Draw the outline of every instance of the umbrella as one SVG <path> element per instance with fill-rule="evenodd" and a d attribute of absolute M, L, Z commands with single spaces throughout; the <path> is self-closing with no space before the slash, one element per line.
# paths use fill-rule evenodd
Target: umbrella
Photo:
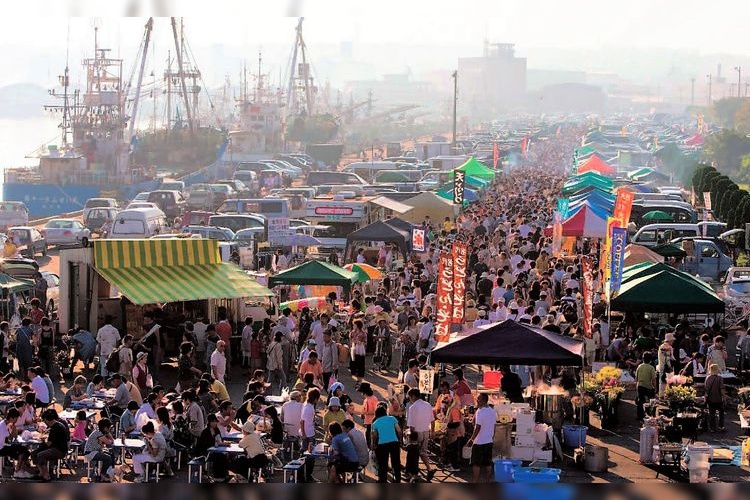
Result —
<path fill-rule="evenodd" d="M 651 211 L 643 215 L 642 219 L 652 221 L 672 221 L 673 217 L 669 214 L 663 211 L 655 210 L 656 211 Z"/>
<path fill-rule="evenodd" d="M 364 282 L 381 279 L 383 278 L 383 273 L 378 269 L 370 265 L 362 263 L 352 263 L 344 266 L 344 269 L 356 273 L 358 278 L 358 282 Z"/>
<path fill-rule="evenodd" d="M 284 239 L 288 246 L 317 246 L 322 245 L 322 242 L 317 238 L 307 234 L 301 233 L 296 233 Z"/>
<path fill-rule="evenodd" d="M 316 308 L 321 305 L 325 304 L 326 298 L 324 297 L 311 297 L 309 298 L 301 299 L 284 302 L 279 305 L 279 309 L 283 311 L 284 309 L 288 308 L 294 312 L 301 310 L 305 307 Z"/>

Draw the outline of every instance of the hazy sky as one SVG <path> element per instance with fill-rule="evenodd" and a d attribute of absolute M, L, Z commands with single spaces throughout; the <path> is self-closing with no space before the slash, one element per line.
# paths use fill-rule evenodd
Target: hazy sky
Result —
<path fill-rule="evenodd" d="M 65 30 L 65 20 L 53 17 L 69 15 L 117 16 L 126 13 L 198 16 L 190 23 L 200 29 L 191 34 L 196 44 L 224 43 L 233 44 L 287 41 L 289 27 L 295 21 L 281 17 L 290 13 L 300 13 L 308 18 L 307 34 L 311 41 L 322 43 L 351 39 L 363 42 L 394 41 L 418 41 L 442 44 L 478 42 L 488 35 L 495 39 L 511 40 L 521 46 L 536 47 L 586 47 L 604 44 L 631 46 L 675 48 L 737 53 L 750 52 L 750 39 L 744 34 L 750 4 L 741 0 L 623 0 L 440 0 L 422 1 L 380 0 L 370 9 L 361 7 L 364 2 L 353 0 L 282 0 L 261 2 L 218 0 L 106 0 L 50 0 L 46 2 L 20 2 L 0 20 L 2 41 L 22 40 L 35 45 L 56 44 Z M 35 20 L 33 25 L 26 24 L 15 16 L 45 15 L 53 18 Z M 123 33 L 143 23 L 122 20 L 121 29 Z"/>
<path fill-rule="evenodd" d="M 454 68 L 458 55 L 480 55 L 483 40 L 516 43 L 518 55 L 535 54 L 528 67 L 539 67 L 539 49 L 590 50 L 619 48 L 632 49 L 663 49 L 698 54 L 714 53 L 750 55 L 750 37 L 746 36 L 746 24 L 750 14 L 750 2 L 739 0 L 519 0 L 434 0 L 428 1 L 380 0 L 363 9 L 364 2 L 353 0 L 282 0 L 261 2 L 230 0 L 61 0 L 38 2 L 19 2 L 0 21 L 0 55 L 6 62 L 6 69 L 0 76 L 0 84 L 32 78 L 37 83 L 47 84 L 60 71 L 69 27 L 71 66 L 76 66 L 82 56 L 91 54 L 92 37 L 90 28 L 94 22 L 101 26 L 101 43 L 125 58 L 129 70 L 142 35 L 145 18 L 121 17 L 125 12 L 142 16 L 155 14 L 184 16 L 188 38 L 202 68 L 213 70 L 211 85 L 223 79 L 224 68 L 213 67 L 211 58 L 245 57 L 252 61 L 260 47 L 269 48 L 268 62 L 278 74 L 287 60 L 297 18 L 288 16 L 305 15 L 305 36 L 314 60 L 323 46 L 351 41 L 358 45 L 389 44 L 381 55 L 371 49 L 358 54 L 380 72 L 443 68 Z M 157 19 L 156 39 L 157 53 L 167 50 L 172 42 L 168 18 Z M 585 67 L 584 55 L 576 69 L 616 72 L 618 62 L 628 68 L 630 61 L 611 61 L 611 67 Z M 40 65 L 46 73 L 43 78 L 31 73 L 27 66 Z M 422 52 L 410 52 L 409 46 L 423 47 Z M 403 46 L 403 51 L 392 53 L 394 44 Z M 34 56 L 30 62 L 25 56 L 25 48 Z M 426 57 L 424 47 L 436 48 Z M 69 15 L 100 17 L 65 17 Z M 734 62 L 725 60 L 727 68 Z"/>

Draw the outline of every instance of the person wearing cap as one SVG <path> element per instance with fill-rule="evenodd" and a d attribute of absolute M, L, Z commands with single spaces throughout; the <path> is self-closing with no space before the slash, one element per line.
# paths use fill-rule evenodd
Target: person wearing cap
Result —
<path fill-rule="evenodd" d="M 110 377 L 110 384 L 115 390 L 115 394 L 112 400 L 107 403 L 107 407 L 112 414 L 120 417 L 127 408 L 131 400 L 130 394 L 126 385 L 122 382 L 122 377 L 118 372 Z"/>
<path fill-rule="evenodd" d="M 262 470 L 268 463 L 268 459 L 264 445 L 260 436 L 256 431 L 256 425 L 249 419 L 241 426 L 242 437 L 237 446 L 243 449 L 245 455 L 239 455 L 231 461 L 229 468 L 234 472 L 244 477 L 252 470 Z"/>
<path fill-rule="evenodd" d="M 317 350 L 317 341 L 313 338 L 308 339 L 305 347 L 300 353 L 297 362 L 297 370 L 299 371 L 300 365 L 308 359 L 310 353 Z"/>
<path fill-rule="evenodd" d="M 327 410 L 323 416 L 323 428 L 326 432 L 326 441 L 330 441 L 330 435 L 328 431 L 330 424 L 335 422 L 341 424 L 348 416 L 342 409 L 340 399 L 334 396 L 329 398 L 327 405 Z"/>
<path fill-rule="evenodd" d="M 302 395 L 300 391 L 294 390 L 289 394 L 290 399 L 281 406 L 281 419 L 287 436 L 294 437 L 298 437 L 299 435 L 301 415 L 303 404 L 301 401 Z"/>
<path fill-rule="evenodd" d="M 487 325 L 491 323 L 487 318 L 487 313 L 484 309 L 480 309 L 478 312 L 478 318 L 474 321 L 473 326 L 476 327 Z"/>
<path fill-rule="evenodd" d="M 151 376 L 151 372 L 148 366 L 148 354 L 145 352 L 139 352 L 136 356 L 136 362 L 132 372 L 132 377 L 135 384 L 136 384 L 142 395 L 148 394 L 148 393 L 153 385 L 153 381 Z"/>
<path fill-rule="evenodd" d="M 344 384 L 340 382 L 335 382 L 337 383 L 332 384 L 329 391 L 330 396 L 339 398 L 341 409 L 346 412 L 349 412 L 349 408 L 352 403 L 352 399 L 346 394 L 346 390 Z"/>

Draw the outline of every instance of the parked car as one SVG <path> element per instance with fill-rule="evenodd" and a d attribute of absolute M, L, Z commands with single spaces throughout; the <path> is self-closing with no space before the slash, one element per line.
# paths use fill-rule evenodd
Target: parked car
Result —
<path fill-rule="evenodd" d="M 60 279 L 58 275 L 48 271 L 41 271 L 42 276 L 47 283 L 47 311 L 53 311 L 59 302 L 59 289 Z"/>
<path fill-rule="evenodd" d="M 224 184 L 229 186 L 234 192 L 235 196 L 248 196 L 252 195 L 250 187 L 245 184 L 242 180 L 236 179 L 225 179 L 216 181 L 216 184 Z"/>
<path fill-rule="evenodd" d="M 253 228 L 242 229 L 236 232 L 233 241 L 240 247 L 248 246 L 252 246 L 255 241 L 262 238 L 264 234 L 264 228 L 253 227 Z"/>
<path fill-rule="evenodd" d="M 234 238 L 234 233 L 231 229 L 222 227 L 212 226 L 187 226 L 182 228 L 183 233 L 197 234 L 205 238 L 218 240 L 221 241 L 232 241 Z"/>
<path fill-rule="evenodd" d="M 201 183 L 195 184 L 190 187 L 188 192 L 186 204 L 188 210 L 202 210 L 213 209 L 219 205 L 213 202 L 214 194 L 208 184 Z"/>
<path fill-rule="evenodd" d="M 17 235 L 18 237 L 18 250 L 19 254 L 25 257 L 33 259 L 38 252 L 45 256 L 47 255 L 48 248 L 46 240 L 39 230 L 33 227 L 27 226 L 16 226 L 10 228 L 8 232 L 8 236 L 15 241 Z"/>
<path fill-rule="evenodd" d="M 180 192 L 178 191 L 157 190 L 150 193 L 147 201 L 150 202 L 155 203 L 160 210 L 165 214 L 169 221 L 171 221 L 182 213 L 186 205 L 186 201 Z"/>
<path fill-rule="evenodd" d="M 88 215 L 84 220 L 84 226 L 88 229 L 93 232 L 100 230 L 106 221 L 114 221 L 117 214 L 118 210 L 113 208 L 97 208 L 91 210 Z"/>
<path fill-rule="evenodd" d="M 149 202 L 135 201 L 130 203 L 125 207 L 126 211 L 128 209 L 143 208 L 159 208 L 155 203 Z"/>
<path fill-rule="evenodd" d="M 213 206 L 217 206 L 222 203 L 227 199 L 233 196 L 235 192 L 231 186 L 227 184 L 217 183 L 213 184 L 209 184 L 209 188 L 213 194 Z"/>
<path fill-rule="evenodd" d="M 5 201 L 0 203 L 0 228 L 4 228 L 14 226 L 26 226 L 29 222 L 29 214 L 26 206 L 23 202 Z"/>
<path fill-rule="evenodd" d="M 186 187 L 184 181 L 170 180 L 163 180 L 159 186 L 159 190 L 173 190 L 181 192 L 179 193 L 184 193 Z"/>
<path fill-rule="evenodd" d="M 83 213 L 83 220 L 86 220 L 88 214 L 92 209 L 97 208 L 118 208 L 118 204 L 116 200 L 112 198 L 91 198 L 86 201 L 84 206 Z"/>
<path fill-rule="evenodd" d="M 147 201 L 150 194 L 150 192 L 140 192 L 134 197 L 132 201 Z"/>
<path fill-rule="evenodd" d="M 61 246 L 82 244 L 86 247 L 91 235 L 91 231 L 82 224 L 79 220 L 73 219 L 65 219 L 61 218 L 48 221 L 41 232 L 48 245 L 56 245 Z"/>

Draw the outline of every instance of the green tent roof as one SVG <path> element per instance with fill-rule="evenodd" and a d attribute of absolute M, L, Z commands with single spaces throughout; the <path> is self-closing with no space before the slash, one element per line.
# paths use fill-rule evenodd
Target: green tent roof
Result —
<path fill-rule="evenodd" d="M 4 273 L 0 273 L 0 288 L 6 290 L 10 293 L 17 293 L 34 289 L 35 285 L 34 281 L 16 278 Z"/>
<path fill-rule="evenodd" d="M 493 170 L 485 166 L 473 157 L 454 170 L 451 175 L 455 175 L 454 171 L 459 170 L 465 172 L 469 176 L 476 177 L 483 179 L 493 180 L 497 174 Z"/>
<path fill-rule="evenodd" d="M 677 245 L 670 243 L 666 243 L 668 244 L 659 245 L 650 249 L 654 252 L 665 257 L 685 257 L 688 253 Z"/>
<path fill-rule="evenodd" d="M 624 312 L 631 312 L 674 313 L 680 314 L 689 313 L 719 313 L 724 311 L 724 302 L 710 289 L 697 283 L 695 279 L 678 271 L 662 270 L 653 274 L 649 274 L 636 278 L 632 278 L 623 283 L 618 295 L 610 301 L 612 310 Z"/>
<path fill-rule="evenodd" d="M 579 158 L 585 156 L 589 155 L 596 152 L 597 150 L 593 147 L 589 145 L 585 145 L 574 150 L 578 154 Z"/>
<path fill-rule="evenodd" d="M 646 276 L 652 276 L 662 272 L 670 273 L 692 282 L 705 288 L 710 291 L 714 291 L 712 287 L 701 279 L 684 272 L 680 271 L 669 265 L 662 262 L 655 263 L 649 262 L 643 262 L 635 265 L 626 267 L 623 271 L 623 283 Z"/>
<path fill-rule="evenodd" d="M 311 260 L 293 268 L 283 271 L 276 275 L 269 278 L 268 283 L 269 289 L 279 285 L 324 285 L 341 286 L 348 290 L 352 284 L 356 282 L 357 278 L 357 273 L 351 272 L 337 266 L 322 261 Z"/>

